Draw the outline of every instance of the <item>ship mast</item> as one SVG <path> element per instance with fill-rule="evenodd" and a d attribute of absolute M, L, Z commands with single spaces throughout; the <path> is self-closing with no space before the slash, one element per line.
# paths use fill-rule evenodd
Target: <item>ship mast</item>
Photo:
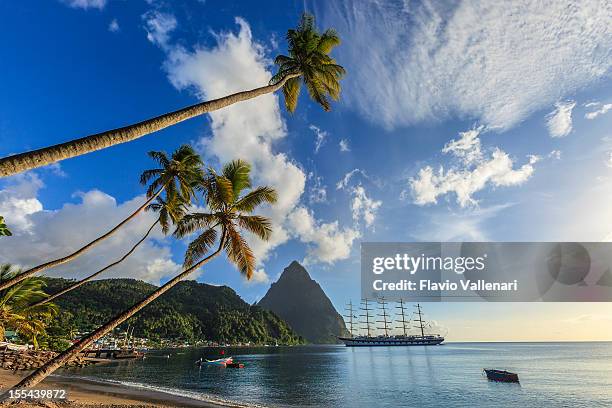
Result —
<path fill-rule="evenodd" d="M 383 320 L 376 321 L 379 323 L 383 323 L 383 327 L 378 327 L 378 329 L 384 330 L 384 333 L 387 338 L 388 336 L 389 331 L 388 316 L 389 316 L 386 311 L 386 305 L 387 303 L 383 296 L 378 302 L 380 309 L 383 312 L 378 314 L 378 316 L 383 318 Z"/>
<path fill-rule="evenodd" d="M 363 305 L 360 309 L 365 313 L 360 315 L 360 317 L 365 317 L 365 326 L 361 328 L 367 330 L 367 336 L 371 338 L 371 325 L 370 321 L 373 317 L 370 313 L 373 309 L 369 308 L 368 298 L 367 300 L 367 298 L 362 301 Z"/>
<path fill-rule="evenodd" d="M 407 326 L 407 322 L 408 324 L 410 320 L 406 321 L 405 316 L 405 307 L 403 301 L 403 299 L 400 299 L 399 304 L 399 306 L 396 306 L 396 309 L 400 309 L 400 311 L 399 315 L 402 319 L 398 321 L 401 322 L 401 326 L 397 326 L 396 328 L 400 328 L 404 330 L 403 331 L 404 336 L 408 336 L 407 331 L 408 333 Z"/>
<path fill-rule="evenodd" d="M 415 326 L 416 328 L 420 328 L 421 334 L 423 338 L 424 336 L 424 322 L 422 319 L 422 314 L 420 304 L 419 306 L 418 302 L 416 306 L 417 310 L 416 314 L 418 315 L 418 319 L 415 319 L 416 322 L 419 322 L 419 326 Z"/>
<path fill-rule="evenodd" d="M 354 335 L 354 330 L 353 328 L 355 323 L 354 323 L 353 319 L 357 317 L 353 313 L 353 308 L 352 301 L 349 301 L 349 302 L 346 309 L 348 313 L 347 315 L 344 315 L 344 317 L 348 318 L 349 330 L 352 338 Z"/>

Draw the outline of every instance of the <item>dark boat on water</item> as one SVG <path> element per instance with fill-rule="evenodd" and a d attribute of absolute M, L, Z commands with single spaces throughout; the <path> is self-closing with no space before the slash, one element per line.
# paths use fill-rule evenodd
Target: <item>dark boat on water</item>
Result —
<path fill-rule="evenodd" d="M 488 380 L 494 381 L 501 382 L 520 383 L 519 382 L 518 374 L 500 370 L 490 369 L 482 369 L 486 375 Z"/>

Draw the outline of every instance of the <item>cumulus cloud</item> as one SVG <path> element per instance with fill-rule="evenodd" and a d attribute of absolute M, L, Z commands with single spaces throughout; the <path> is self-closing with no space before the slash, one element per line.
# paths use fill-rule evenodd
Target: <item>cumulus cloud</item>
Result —
<path fill-rule="evenodd" d="M 337 221 L 329 223 L 322 223 L 317 221 L 309 210 L 302 206 L 300 206 L 289 215 L 289 223 L 301 242 L 308 244 L 307 253 L 304 263 L 309 264 L 316 262 L 321 262 L 331 264 L 338 260 L 349 258 L 353 241 L 361 236 L 358 230 L 351 228 L 341 228 Z"/>
<path fill-rule="evenodd" d="M 265 270 L 261 268 L 255 270 L 250 280 L 246 282 L 253 284 L 265 284 L 270 282 L 270 280 L 269 276 L 265 271 Z"/>
<path fill-rule="evenodd" d="M 505 186 L 520 185 L 530 178 L 534 171 L 534 165 L 541 157 L 530 154 L 527 163 L 518 168 L 514 168 L 514 164 L 509 155 L 498 148 L 494 148 L 488 158 L 483 154 L 479 137 L 482 127 L 466 132 L 461 132 L 459 139 L 451 141 L 443 148 L 442 152 L 450 154 L 460 159 L 460 164 L 456 166 L 446 170 L 441 165 L 436 172 L 430 165 L 422 168 L 417 175 L 409 180 L 410 187 L 415 204 L 423 205 L 437 202 L 438 197 L 450 193 L 455 193 L 458 204 L 462 207 L 478 203 L 472 195 L 489 185 L 498 186 Z M 408 192 L 403 192 L 402 196 L 406 196 Z"/>
<path fill-rule="evenodd" d="M 345 80 L 343 97 L 346 103 L 371 120 L 388 128 L 412 124 L 426 120 L 437 120 L 455 116 L 475 119 L 489 128 L 508 129 L 533 113 L 607 76 L 612 66 L 610 24 L 612 4 L 605 0 L 575 0 L 535 2 L 526 0 L 499 2 L 485 0 L 446 2 L 432 0 L 418 1 L 403 0 L 375 1 L 344 0 L 331 2 L 312 0 L 308 6 L 315 11 L 322 26 L 335 27 L 346 41 L 334 52 L 340 64 L 354 68 Z"/>
<path fill-rule="evenodd" d="M 352 188 L 352 196 L 351 207 L 353 220 L 358 223 L 360 223 L 362 219 L 366 227 L 371 227 L 374 223 L 378 211 L 382 204 L 382 201 L 378 200 L 374 200 L 367 195 L 365 189 L 362 185 L 358 185 Z"/>
<path fill-rule="evenodd" d="M 106 6 L 107 0 L 62 0 L 63 3 L 73 8 L 79 8 L 83 9 L 96 8 L 102 10 Z"/>
<path fill-rule="evenodd" d="M 341 152 L 349 152 L 350 150 L 350 148 L 349 143 L 347 139 L 341 139 L 339 143 L 339 147 Z"/>
<path fill-rule="evenodd" d="M 42 181 L 36 173 L 30 172 L 16 175 L 8 179 L 6 186 L 0 192 L 0 213 L 5 219 L 11 230 L 20 231 L 31 234 L 32 232 L 33 224 L 29 216 L 43 210 L 43 205 L 37 198 L 37 193 L 44 185 Z"/>
<path fill-rule="evenodd" d="M 109 24 L 108 29 L 109 31 L 114 33 L 119 31 L 120 29 L 119 23 L 118 23 L 117 19 L 113 19 Z"/>
<path fill-rule="evenodd" d="M 271 218 L 274 226 L 273 233 L 269 241 L 265 242 L 257 239 L 248 239 L 258 260 L 262 263 L 274 248 L 292 238 L 296 238 L 310 245 L 309 260 L 314 263 L 320 253 L 322 262 L 332 262 L 346 256 L 348 252 L 340 249 L 335 251 L 327 248 L 335 235 L 344 238 L 349 247 L 353 240 L 351 233 L 341 229 L 337 223 L 326 224 L 318 222 L 310 212 L 300 206 L 300 200 L 305 190 L 306 176 L 303 170 L 285 154 L 275 151 L 273 143 L 287 136 L 286 127 L 281 115 L 278 94 L 269 94 L 210 113 L 212 133 L 211 137 L 204 137 L 199 141 L 203 152 L 211 158 L 224 162 L 238 158 L 244 159 L 252 164 L 254 183 L 269 185 L 277 189 L 279 196 L 278 202 L 270 208 L 264 210 L 264 214 Z M 160 44 L 167 54 L 165 66 L 170 81 L 178 90 L 189 89 L 201 99 L 217 98 L 240 90 L 249 89 L 267 84 L 271 76 L 271 62 L 266 58 L 264 46 L 254 40 L 248 22 L 237 17 L 238 32 L 215 33 L 217 44 L 211 47 L 197 45 L 188 50 L 178 45 Z M 306 217 L 309 228 L 303 227 Z"/>
<path fill-rule="evenodd" d="M 69 254 L 107 231 L 130 214 L 146 200 L 143 195 L 122 203 L 117 203 L 113 197 L 98 190 L 93 190 L 76 195 L 77 203 L 66 203 L 60 208 L 55 210 L 45 209 L 38 197 L 38 192 L 44 185 L 35 173 L 30 172 L 13 178 L 0 192 L 0 211 L 5 217 L 14 235 L 9 239 L 4 240 L 0 249 L 0 262 L 16 264 L 26 268 Z M 63 266 L 49 270 L 48 275 L 79 279 L 88 275 L 119 258 L 126 252 L 140 239 L 155 220 L 155 213 L 142 213 L 113 236 L 86 254 Z M 181 267 L 171 260 L 170 247 L 164 242 L 162 231 L 156 228 L 151 235 L 151 239 L 145 242 L 124 262 L 105 273 L 101 278 L 116 277 L 130 277 L 158 284 L 161 278 L 175 274 Z"/>
<path fill-rule="evenodd" d="M 164 49 L 167 47 L 170 39 L 170 33 L 176 29 L 177 25 L 177 21 L 174 15 L 167 13 L 160 12 L 155 10 L 151 10 L 143 15 L 143 19 L 145 23 L 145 29 L 147 32 L 147 39 L 154 44 Z"/>
<path fill-rule="evenodd" d="M 562 153 L 560 150 L 552 150 L 548 155 L 549 158 L 553 158 L 559 160 L 561 159 Z"/>
<path fill-rule="evenodd" d="M 572 111 L 576 104 L 576 101 L 567 101 L 563 102 L 557 102 L 555 105 L 555 110 L 551 112 L 547 115 L 547 126 L 551 137 L 556 138 L 568 136 L 572 129 Z"/>
<path fill-rule="evenodd" d="M 316 155 L 325 142 L 328 136 L 328 132 L 322 130 L 318 127 L 314 125 L 311 124 L 308 129 L 312 130 L 315 134 L 315 147 L 314 151 Z"/>
<path fill-rule="evenodd" d="M 594 102 L 596 103 L 591 103 L 584 105 L 587 107 L 599 107 L 599 108 L 585 114 L 585 118 L 591 120 L 597 118 L 597 117 L 606 113 L 611 110 L 612 110 L 612 103 L 606 104 L 602 104 L 598 102 Z"/>

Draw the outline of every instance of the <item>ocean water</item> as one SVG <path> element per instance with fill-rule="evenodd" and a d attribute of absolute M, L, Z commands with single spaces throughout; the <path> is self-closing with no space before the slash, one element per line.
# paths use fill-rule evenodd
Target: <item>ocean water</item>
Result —
<path fill-rule="evenodd" d="M 120 383 L 141 388 L 148 388 L 198 399 L 248 406 L 291 407 L 492 407 L 612 407 L 612 343 L 448 343 L 440 346 L 351 348 L 340 346 L 269 347 L 227 349 L 225 354 L 247 365 L 242 370 L 214 367 L 198 367 L 193 363 L 201 357 L 218 356 L 218 350 L 208 349 L 169 350 L 150 353 L 146 359 L 139 361 L 128 361 L 68 371 L 62 374 Z M 482 374 L 483 367 L 503 369 L 519 373 L 521 385 L 489 382 Z"/>

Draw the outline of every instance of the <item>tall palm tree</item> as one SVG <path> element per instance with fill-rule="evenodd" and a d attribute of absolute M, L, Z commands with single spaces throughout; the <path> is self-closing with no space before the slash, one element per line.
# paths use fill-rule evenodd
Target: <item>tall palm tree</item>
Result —
<path fill-rule="evenodd" d="M 6 328 L 11 328 L 33 339 L 35 343 L 36 334 L 44 333 L 45 321 L 57 314 L 58 308 L 53 303 L 37 306 L 30 305 L 48 297 L 43 289 L 45 284 L 43 280 L 39 278 L 30 278 L 22 281 L 8 289 L 0 291 L 0 340 L 4 340 Z M 8 280 L 12 278 L 19 273 L 19 270 L 15 269 L 9 264 L 0 265 L 0 282 Z"/>
<path fill-rule="evenodd" d="M 280 56 L 279 64 L 281 68 L 268 85 L 246 91 L 236 93 L 216 99 L 199 103 L 127 126 L 87 136 L 51 146 L 6 157 L 0 160 L 0 177 L 7 176 L 130 141 L 198 116 L 244 101 L 266 94 L 273 93 L 282 88 L 285 95 L 291 98 L 287 106 L 295 109 L 299 87 L 295 81 L 297 77 L 302 76 L 312 98 L 323 106 L 325 110 L 329 110 L 329 103 L 324 95 L 329 94 L 334 99 L 338 98 L 339 88 L 331 77 L 339 78 L 345 71 L 334 63 L 332 59 L 326 56 L 339 41 L 338 37 L 333 30 L 328 30 L 319 36 L 314 27 L 314 17 L 305 13 L 297 30 L 289 30 L 287 36 L 289 43 L 290 57 Z M 296 64 L 289 64 L 284 58 L 290 58 Z"/>
<path fill-rule="evenodd" d="M 288 30 L 287 37 L 289 56 L 281 55 L 276 57 L 274 62 L 280 67 L 277 74 L 272 77 L 270 83 L 277 83 L 287 77 L 282 89 L 286 108 L 289 112 L 294 112 L 297 106 L 298 99 L 301 89 L 301 83 L 305 85 L 311 98 L 323 107 L 326 112 L 331 109 L 329 98 L 335 100 L 339 99 L 341 89 L 340 82 L 345 73 L 345 69 L 341 66 L 329 55 L 333 49 L 341 43 L 340 39 L 336 31 L 331 28 L 319 34 L 315 26 L 315 20 L 312 15 L 304 13 L 297 28 Z"/>
<path fill-rule="evenodd" d="M 190 243 L 186 252 L 183 272 L 182 272 L 141 301 L 112 319 L 21 381 L 14 389 L 33 387 L 62 365 L 72 360 L 76 355 L 152 302 L 196 270 L 225 251 L 229 260 L 233 264 L 248 278 L 253 275 L 256 259 L 241 232 L 247 231 L 264 240 L 269 239 L 271 232 L 271 223 L 266 217 L 251 214 L 260 204 L 276 202 L 277 194 L 271 187 L 257 187 L 243 194 L 251 186 L 250 175 L 250 165 L 239 160 L 231 162 L 224 167 L 220 175 L 210 169 L 208 176 L 202 183 L 209 212 L 189 214 L 180 221 L 175 234 L 180 237 L 199 231 L 199 235 Z M 213 252 L 205 256 L 213 247 L 218 240 L 218 245 Z M 6 400 L 8 391 L 0 399 Z"/>
<path fill-rule="evenodd" d="M 187 204 L 180 195 L 166 193 L 171 197 L 164 199 L 160 196 L 157 197 L 156 202 L 150 204 L 145 210 L 158 212 L 159 216 L 146 232 L 141 239 L 134 244 L 131 249 L 120 258 L 110 264 L 90 275 L 74 283 L 52 295 L 33 304 L 32 306 L 39 306 L 53 301 L 57 298 L 81 286 L 87 282 L 92 280 L 104 272 L 121 263 L 131 255 L 148 237 L 154 228 L 159 224 L 164 234 L 168 233 L 171 224 L 176 225 L 187 212 Z"/>
<path fill-rule="evenodd" d="M 150 169 L 143 172 L 140 180 L 143 185 L 150 182 L 147 192 L 148 200 L 125 219 L 110 230 L 69 255 L 36 266 L 0 284 L 0 290 L 8 288 L 26 278 L 40 272 L 66 263 L 75 259 L 114 234 L 121 228 L 140 213 L 166 189 L 169 195 L 179 194 L 186 200 L 190 200 L 194 195 L 194 187 L 203 176 L 202 161 L 199 155 L 188 145 L 183 145 L 176 150 L 169 159 L 164 152 L 154 151 L 149 152 L 149 156 L 159 163 L 159 168 Z"/>

